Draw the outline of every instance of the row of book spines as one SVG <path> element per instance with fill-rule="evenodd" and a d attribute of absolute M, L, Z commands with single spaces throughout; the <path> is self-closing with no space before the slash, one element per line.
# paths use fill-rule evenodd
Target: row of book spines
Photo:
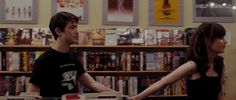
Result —
<path fill-rule="evenodd" d="M 20 45 L 25 44 L 30 45 L 51 45 L 53 42 L 54 41 L 53 36 L 49 29 L 50 28 L 0 28 L 0 32 L 1 36 L 0 40 L 0 44 L 11 45 Z"/>
<path fill-rule="evenodd" d="M 144 71 L 142 70 L 151 71 L 171 71 L 175 69 L 181 64 L 184 62 L 185 58 L 185 53 L 181 51 L 174 51 L 172 52 L 84 52 L 83 55 L 83 63 L 85 67 L 88 71 L 105 70 L 114 70 L 133 71 Z"/>
<path fill-rule="evenodd" d="M 184 45 L 186 44 L 187 36 L 184 30 L 176 29 L 178 30 L 174 30 L 156 29 L 152 29 L 134 28 L 113 28 L 109 29 L 89 29 L 81 31 L 79 35 L 79 40 L 78 44 L 81 45 L 126 45 L 136 44 L 137 45 Z"/>
<path fill-rule="evenodd" d="M 81 45 L 126 45 L 131 44 L 150 45 L 182 45 L 187 44 L 188 33 L 183 30 L 178 29 L 176 30 L 153 29 L 134 28 L 113 28 L 109 29 L 81 29 L 81 31 L 79 31 L 79 39 L 78 44 Z M 52 44 L 54 40 L 52 34 L 48 28 L 0 28 L 0 33 L 2 37 L 0 39 L 0 44 L 22 44 L 41 45 L 50 45 Z M 112 30 L 114 31 L 109 31 Z"/>
<path fill-rule="evenodd" d="M 176 51 L 172 52 L 151 52 L 153 53 L 147 52 L 88 52 L 84 54 L 84 65 L 86 69 L 90 71 L 99 70 L 113 70 L 136 71 L 149 70 L 166 71 L 170 71 L 178 67 L 178 66 L 184 59 L 184 53 L 179 51 L 180 52 Z M 43 53 L 44 52 L 0 52 L 0 58 L 1 60 L 0 65 L 1 71 L 31 71 L 32 69 L 32 64 L 37 57 Z"/>
<path fill-rule="evenodd" d="M 108 87 L 114 90 L 118 91 L 122 94 L 131 96 L 136 95 L 141 92 L 152 84 L 160 79 L 162 77 L 133 77 L 115 76 L 94 76 L 95 80 L 102 84 L 103 84 Z M 159 91 L 152 94 L 153 95 L 159 96 L 162 95 L 185 95 L 186 93 L 186 85 L 184 80 L 179 80 L 181 81 L 178 81 L 173 84 L 167 86 Z M 90 90 L 82 85 L 81 84 L 80 89 L 81 93 L 91 92 Z"/>
<path fill-rule="evenodd" d="M 172 52 L 151 52 L 153 53 L 147 52 L 90 52 L 84 53 L 84 57 L 85 56 L 83 60 L 85 68 L 86 69 L 90 71 L 99 70 L 114 70 L 135 71 L 150 70 L 165 71 L 169 71 L 173 70 L 179 66 L 184 60 L 185 55 L 183 52 L 179 51 L 176 51 Z M 1 60 L 0 65 L 1 71 L 31 71 L 32 69 L 32 64 L 37 57 L 43 53 L 44 52 L 0 52 L 0 58 Z"/>
<path fill-rule="evenodd" d="M 19 52 L 3 51 L 1 52 L 0 53 L 0 71 L 31 71 L 32 69 L 32 64 L 35 60 L 35 59 L 39 57 L 43 52 L 36 51 L 34 52 Z"/>
<path fill-rule="evenodd" d="M 18 95 L 22 92 L 26 92 L 28 85 L 29 77 L 21 76 L 17 77 L 13 76 L 0 76 L 0 96 L 16 95 Z"/>

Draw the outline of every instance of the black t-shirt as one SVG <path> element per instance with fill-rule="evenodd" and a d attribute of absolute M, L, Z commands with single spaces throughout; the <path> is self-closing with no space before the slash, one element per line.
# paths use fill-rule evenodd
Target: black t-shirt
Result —
<path fill-rule="evenodd" d="M 63 53 L 56 51 L 52 49 L 50 49 L 47 51 L 38 58 L 33 65 L 33 68 L 32 75 L 29 82 L 36 85 L 40 87 L 40 95 L 44 97 L 59 97 L 64 94 L 67 93 L 76 93 L 78 92 L 78 88 L 77 83 L 78 77 L 85 73 L 85 71 L 82 64 L 78 61 L 73 58 L 70 53 Z"/>

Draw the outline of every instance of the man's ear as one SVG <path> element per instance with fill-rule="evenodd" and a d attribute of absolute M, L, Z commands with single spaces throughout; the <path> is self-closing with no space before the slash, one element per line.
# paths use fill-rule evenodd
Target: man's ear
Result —
<path fill-rule="evenodd" d="M 55 28 L 55 31 L 58 36 L 61 36 L 62 35 L 62 31 L 58 28 Z"/>

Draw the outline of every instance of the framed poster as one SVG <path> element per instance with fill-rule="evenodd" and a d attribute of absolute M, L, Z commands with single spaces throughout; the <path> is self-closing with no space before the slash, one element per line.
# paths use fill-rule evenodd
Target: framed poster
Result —
<path fill-rule="evenodd" d="M 3 23 L 33 23 L 37 23 L 37 16 L 38 12 L 37 11 L 38 5 L 37 0 L 0 0 L 0 22 Z"/>
<path fill-rule="evenodd" d="M 233 5 L 233 0 L 193 0 L 193 21 L 196 22 L 234 22 L 235 18 L 234 20 L 235 13 L 234 15 L 234 10 L 232 9 Z"/>
<path fill-rule="evenodd" d="M 149 25 L 153 25 L 168 26 L 182 26 L 183 22 L 183 0 L 149 0 Z"/>
<path fill-rule="evenodd" d="M 52 0 L 52 15 L 56 14 L 57 12 L 64 11 L 69 12 L 74 14 L 80 18 L 79 24 L 87 24 L 88 22 L 88 0 Z"/>
<path fill-rule="evenodd" d="M 103 0 L 103 12 L 102 23 L 105 25 L 137 25 L 138 23 L 138 0 Z"/>

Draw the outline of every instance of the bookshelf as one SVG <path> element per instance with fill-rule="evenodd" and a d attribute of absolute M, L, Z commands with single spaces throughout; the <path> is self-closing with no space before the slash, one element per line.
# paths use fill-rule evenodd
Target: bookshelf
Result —
<path fill-rule="evenodd" d="M 77 49 L 79 51 L 121 51 L 119 50 L 126 51 L 137 51 L 135 50 L 142 51 L 181 51 L 186 50 L 187 46 L 188 47 L 187 45 L 183 45 L 165 46 L 153 46 L 135 45 L 124 45 L 112 46 L 94 45 L 89 46 L 87 45 L 73 45 L 70 47 Z M 43 51 L 49 48 L 50 48 L 50 46 L 32 45 L 0 45 L 0 51 Z"/>
<path fill-rule="evenodd" d="M 156 51 L 160 52 L 167 51 L 184 51 L 186 50 L 188 46 L 186 45 L 177 45 L 171 46 L 173 45 L 167 46 L 156 46 L 158 45 L 153 46 L 135 45 L 122 45 L 114 46 L 94 45 L 90 45 L 92 46 L 84 45 L 72 45 L 72 47 L 71 48 L 79 52 L 90 51 L 88 52 L 106 51 L 110 51 L 114 52 L 119 51 L 126 51 L 130 52 L 135 51 L 140 51 L 151 52 Z M 171 72 L 172 71 L 88 71 L 89 74 L 93 76 L 125 76 L 130 77 L 151 76 L 162 76 L 167 74 Z M 0 45 L 0 51 L 44 51 L 51 47 L 49 46 L 29 45 Z M 164 96 L 151 96 L 146 99 L 152 99 L 171 100 L 184 100 L 186 99 L 186 95 L 169 95 L 171 96 L 166 95 Z M 31 75 L 31 71 L 0 71 L 0 76 L 29 76 Z"/>
<path fill-rule="evenodd" d="M 95 76 L 97 75 L 102 76 L 119 76 L 117 75 L 122 76 L 154 76 L 161 75 L 165 75 L 171 72 L 169 71 L 157 71 L 159 72 L 155 71 L 87 71 L 90 75 Z M 5 76 L 10 75 L 19 76 L 26 75 L 24 76 L 29 76 L 31 75 L 31 71 L 26 71 L 28 72 L 22 71 L 0 71 L 0 76 L 4 76 L 5 74 Z"/>

